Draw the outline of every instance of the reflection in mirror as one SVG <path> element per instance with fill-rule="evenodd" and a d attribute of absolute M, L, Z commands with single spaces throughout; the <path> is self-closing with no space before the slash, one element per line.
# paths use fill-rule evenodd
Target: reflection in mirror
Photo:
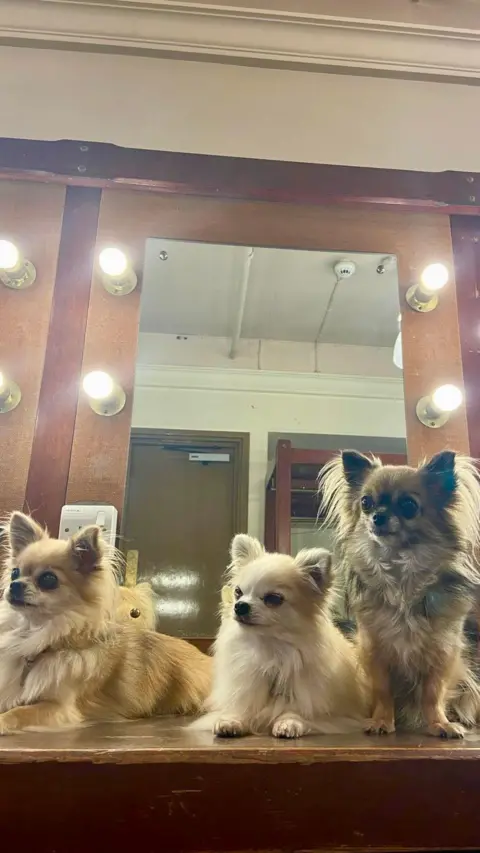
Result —
<path fill-rule="evenodd" d="M 164 632 L 206 639 L 216 634 L 219 596 L 231 538 L 236 532 L 247 531 L 271 546 L 281 540 L 268 504 L 277 504 L 275 470 L 278 447 L 285 444 L 314 453 L 312 462 L 292 471 L 292 491 L 285 497 L 291 509 L 291 547 L 294 552 L 311 543 L 328 542 L 328 532 L 316 529 L 315 483 L 321 460 L 345 446 L 380 453 L 405 454 L 405 431 L 397 269 L 395 258 L 382 254 L 342 253 L 205 244 L 154 238 L 147 240 L 143 273 L 140 328 L 129 473 L 123 528 L 124 550 L 129 553 L 130 581 L 150 579 L 157 595 L 158 625 Z"/>

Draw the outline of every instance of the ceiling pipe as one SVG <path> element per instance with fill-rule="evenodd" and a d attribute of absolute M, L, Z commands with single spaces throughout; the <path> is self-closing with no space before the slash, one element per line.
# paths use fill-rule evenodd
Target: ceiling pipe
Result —
<path fill-rule="evenodd" d="M 249 284 L 251 266 L 254 254 L 254 249 L 249 247 L 245 259 L 240 291 L 239 304 L 236 319 L 234 334 L 233 334 L 229 356 L 232 360 L 237 356 L 238 346 L 240 340 L 242 327 Z"/>

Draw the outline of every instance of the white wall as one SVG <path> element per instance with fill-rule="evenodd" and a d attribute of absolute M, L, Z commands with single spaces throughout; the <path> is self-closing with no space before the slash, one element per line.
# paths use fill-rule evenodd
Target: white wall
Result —
<path fill-rule="evenodd" d="M 133 419 L 133 427 L 194 430 L 246 432 L 250 434 L 249 533 L 263 537 L 265 483 L 268 463 L 268 433 L 317 434 L 401 438 L 405 436 L 403 380 L 368 376 L 345 376 L 311 372 L 293 373 L 288 371 L 208 367 L 198 367 L 144 363 L 148 352 L 153 359 L 154 347 L 151 339 L 163 336 L 141 336 L 140 351 L 141 362 L 137 366 Z"/>
<path fill-rule="evenodd" d="M 479 88 L 474 86 L 294 71 L 107 54 L 2 46 L 0 53 L 0 97 L 1 135 L 42 139 L 72 139 L 111 142 L 124 146 L 272 159 L 423 170 L 480 170 L 479 121 Z"/>

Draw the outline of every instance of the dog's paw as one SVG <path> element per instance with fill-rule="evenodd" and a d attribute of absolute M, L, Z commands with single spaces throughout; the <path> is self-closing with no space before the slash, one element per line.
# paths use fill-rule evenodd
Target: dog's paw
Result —
<path fill-rule="evenodd" d="M 235 737 L 240 737 L 247 733 L 239 720 L 229 719 L 218 719 L 214 725 L 213 731 L 215 736 L 224 738 Z"/>
<path fill-rule="evenodd" d="M 302 737 L 305 733 L 305 727 L 301 720 L 295 719 L 289 719 L 285 718 L 275 722 L 272 728 L 272 735 L 277 738 L 292 739 Z"/>
<path fill-rule="evenodd" d="M 386 735 L 395 732 L 395 726 L 394 721 L 383 718 L 374 718 L 367 721 L 364 728 L 365 733 L 369 735 Z"/>
<path fill-rule="evenodd" d="M 461 724 L 445 721 L 447 722 L 440 722 L 434 723 L 428 727 L 428 733 L 433 736 L 439 737 L 445 739 L 462 739 L 465 735 L 465 728 Z"/>

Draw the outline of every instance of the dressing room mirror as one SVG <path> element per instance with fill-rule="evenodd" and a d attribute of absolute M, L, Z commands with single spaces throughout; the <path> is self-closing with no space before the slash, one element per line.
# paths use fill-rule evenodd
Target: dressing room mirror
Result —
<path fill-rule="evenodd" d="M 208 638 L 215 636 L 222 575 L 228 563 L 228 545 L 235 532 L 246 531 L 271 544 L 274 533 L 268 529 L 268 504 L 276 490 L 275 469 L 280 445 L 312 451 L 314 460 L 292 472 L 291 551 L 328 538 L 328 532 L 318 530 L 315 482 L 321 460 L 343 447 L 388 454 L 406 454 L 400 314 L 396 258 L 383 253 L 361 254 L 211 244 L 152 238 L 147 240 L 141 282 L 141 310 L 129 468 L 123 524 L 123 546 L 127 556 L 127 582 L 148 578 L 154 586 L 159 623 L 167 633 Z"/>

